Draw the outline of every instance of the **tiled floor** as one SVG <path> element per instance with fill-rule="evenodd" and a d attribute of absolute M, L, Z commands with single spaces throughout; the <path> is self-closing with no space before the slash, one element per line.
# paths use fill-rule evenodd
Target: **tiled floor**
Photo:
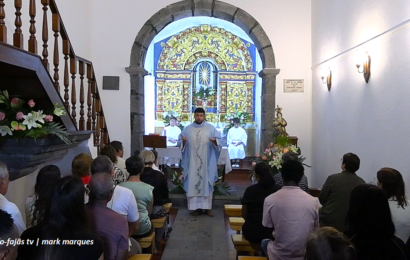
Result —
<path fill-rule="evenodd" d="M 190 211 L 187 208 L 185 195 L 174 194 L 170 196 L 173 204 L 173 208 L 177 208 L 177 214 L 172 224 L 172 231 L 160 258 L 162 260 L 236 260 L 236 251 L 233 246 L 231 239 L 231 235 L 236 233 L 230 229 L 223 209 L 225 204 L 240 204 L 240 201 L 246 188 L 251 185 L 251 181 L 247 178 L 250 172 L 247 169 L 237 169 L 226 175 L 226 181 L 231 187 L 231 195 L 223 196 L 217 196 L 213 201 L 213 212 L 215 217 L 209 217 L 205 215 L 201 215 L 196 217 L 189 215 Z"/>
<path fill-rule="evenodd" d="M 185 260 L 234 260 L 236 256 L 236 252 L 231 242 L 229 241 L 230 235 L 225 228 L 225 224 L 223 208 L 224 202 L 222 201 L 214 200 L 213 211 L 215 217 L 212 218 L 205 215 L 201 215 L 196 217 L 191 216 L 186 208 L 179 208 L 175 221 L 173 224 L 173 230 L 167 243 L 161 259 L 164 260 L 174 260 L 178 259 Z"/>

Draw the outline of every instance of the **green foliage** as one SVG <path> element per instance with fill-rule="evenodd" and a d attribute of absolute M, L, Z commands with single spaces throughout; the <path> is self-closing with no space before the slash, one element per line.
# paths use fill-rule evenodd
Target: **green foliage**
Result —
<path fill-rule="evenodd" d="M 291 145 L 291 141 L 288 136 L 282 135 L 278 135 L 280 136 L 277 136 L 275 144 L 280 147 L 286 147 Z"/>
<path fill-rule="evenodd" d="M 179 174 L 170 167 L 168 166 L 166 166 L 166 170 L 171 179 L 172 183 L 176 186 L 174 188 L 170 190 L 170 193 L 173 194 L 185 194 L 186 192 L 183 187 L 183 184 L 182 179 Z"/>
<path fill-rule="evenodd" d="M 230 195 L 230 192 L 229 192 L 231 188 L 227 182 L 219 182 L 219 181 L 214 184 L 214 188 L 213 195 L 215 196 L 219 196 Z"/>
<path fill-rule="evenodd" d="M 172 194 L 185 194 L 186 192 L 183 187 L 183 177 L 182 179 L 183 173 L 183 168 L 181 168 L 181 174 L 179 174 L 170 167 L 166 165 L 166 170 L 171 179 L 172 183 L 176 186 L 170 190 L 171 195 Z M 219 177 L 217 182 L 215 182 L 214 187 L 214 193 L 213 191 L 214 196 L 226 195 L 230 195 L 230 192 L 229 192 L 231 188 L 227 182 L 219 182 L 219 180 L 223 177 Z"/>

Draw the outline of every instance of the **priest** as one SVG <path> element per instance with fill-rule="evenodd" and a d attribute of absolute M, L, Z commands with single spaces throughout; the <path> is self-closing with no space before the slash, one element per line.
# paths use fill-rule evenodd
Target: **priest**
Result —
<path fill-rule="evenodd" d="M 195 121 L 184 129 L 181 134 L 182 143 L 181 146 L 182 153 L 183 183 L 188 202 L 188 210 L 195 210 L 189 214 L 197 216 L 203 213 L 213 218 L 212 207 L 212 197 L 214 188 L 214 184 L 218 179 L 217 162 L 219 157 L 220 149 L 219 143 L 220 135 L 215 127 L 205 121 L 205 112 L 203 108 L 197 108 L 194 112 L 194 117 Z"/>

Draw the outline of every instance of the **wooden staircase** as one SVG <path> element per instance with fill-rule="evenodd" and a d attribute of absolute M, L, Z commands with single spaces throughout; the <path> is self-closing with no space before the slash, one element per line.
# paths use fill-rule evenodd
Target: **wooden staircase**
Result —
<path fill-rule="evenodd" d="M 96 80 L 94 68 L 92 62 L 76 55 L 57 7 L 55 0 L 13 0 L 15 5 L 10 5 L 13 1 L 8 1 L 0 0 L 0 90 L 7 90 L 9 94 L 26 100 L 35 99 L 37 108 L 46 110 L 52 108 L 53 104 L 57 103 L 65 107 L 67 114 L 58 119 L 66 128 L 74 140 L 80 141 L 86 139 L 93 135 L 93 142 L 99 154 L 99 149 L 110 141 L 103 109 Z M 24 153 L 24 145 L 16 146 L 10 145 L 15 148 L 11 153 L 7 148 L 5 137 L 0 136 L 0 161 L 6 162 L 11 170 L 11 179 L 23 176 L 27 171 L 26 166 L 10 165 L 13 155 Z M 30 167 L 46 162 L 51 156 L 39 160 L 37 156 L 30 165 Z M 8 41 L 8 33 L 14 32 L 12 40 Z M 36 153 L 42 153 L 50 148 L 38 149 Z M 14 24 L 6 24 L 6 21 L 15 20 Z M 24 44 L 24 38 L 28 38 L 27 44 Z M 71 148 L 67 146 L 63 149 Z"/>

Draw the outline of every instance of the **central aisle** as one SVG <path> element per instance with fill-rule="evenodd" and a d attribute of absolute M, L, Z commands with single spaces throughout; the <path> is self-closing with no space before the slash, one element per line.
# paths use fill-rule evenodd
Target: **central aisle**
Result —
<path fill-rule="evenodd" d="M 196 217 L 190 216 L 187 208 L 179 208 L 175 221 L 172 226 L 173 230 L 167 243 L 161 259 L 166 260 L 235 260 L 236 252 L 232 244 L 228 239 L 231 233 L 227 232 L 225 229 L 224 215 L 223 208 L 223 203 L 214 202 L 214 207 L 213 212 L 215 216 L 213 218 L 203 215 Z"/>

